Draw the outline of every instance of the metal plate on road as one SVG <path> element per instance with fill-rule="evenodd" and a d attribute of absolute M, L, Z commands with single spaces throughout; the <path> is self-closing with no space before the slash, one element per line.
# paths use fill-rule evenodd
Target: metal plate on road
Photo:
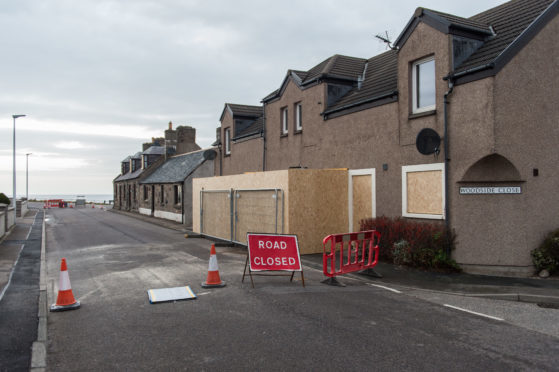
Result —
<path fill-rule="evenodd" d="M 156 303 L 173 301 L 182 300 L 189 300 L 197 298 L 189 286 L 184 286 L 182 287 L 167 288 L 155 289 L 150 289 L 147 291 L 148 293 L 150 303 Z"/>

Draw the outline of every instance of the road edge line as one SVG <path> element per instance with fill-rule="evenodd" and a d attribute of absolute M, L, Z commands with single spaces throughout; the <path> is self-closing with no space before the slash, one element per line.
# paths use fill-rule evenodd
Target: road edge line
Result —
<path fill-rule="evenodd" d="M 31 362 L 30 371 L 36 372 L 46 370 L 47 352 L 47 326 L 48 304 L 46 266 L 46 230 L 45 226 L 46 212 L 43 212 L 42 234 L 41 241 L 40 277 L 39 287 L 38 323 L 37 340 L 32 344 Z"/>
<path fill-rule="evenodd" d="M 504 321 L 504 319 L 485 314 L 469 310 L 455 306 L 447 304 L 443 304 L 444 307 L 450 308 L 464 312 L 468 313 L 487 318 L 499 321 Z"/>

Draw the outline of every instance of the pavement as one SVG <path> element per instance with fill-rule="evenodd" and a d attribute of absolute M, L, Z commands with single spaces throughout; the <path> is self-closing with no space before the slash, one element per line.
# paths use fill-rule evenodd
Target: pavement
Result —
<path fill-rule="evenodd" d="M 339 277 L 339 281 L 343 283 L 345 276 L 368 281 L 379 284 L 437 292 L 456 295 L 513 301 L 537 303 L 545 307 L 559 308 L 559 277 L 555 276 L 543 279 L 538 277 L 525 278 L 503 277 L 457 273 L 443 273 L 426 271 L 387 263 L 379 262 L 374 270 L 381 278 L 369 275 L 350 274 Z M 182 224 L 167 220 L 119 210 L 110 210 L 110 211 L 146 221 L 171 229 L 183 232 L 192 237 L 199 237 L 200 235 L 191 231 Z M 301 255 L 302 264 L 322 271 L 322 254 Z M 230 243 L 221 241 L 221 245 Z"/>

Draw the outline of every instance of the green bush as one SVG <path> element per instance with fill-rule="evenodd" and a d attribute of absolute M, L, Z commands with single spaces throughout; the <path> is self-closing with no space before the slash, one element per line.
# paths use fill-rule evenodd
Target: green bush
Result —
<path fill-rule="evenodd" d="M 381 260 L 399 265 L 403 265 L 421 268 L 455 272 L 461 270 L 457 263 L 447 254 L 454 249 L 455 234 L 447 229 L 443 224 L 422 222 L 401 218 L 391 218 L 383 216 L 381 217 L 362 220 L 360 227 L 362 231 L 375 229 L 381 233 L 379 245 L 379 255 Z"/>
<path fill-rule="evenodd" d="M 0 193 L 0 203 L 4 204 L 8 204 L 8 205 L 10 204 L 10 200 L 4 193 Z"/>
<path fill-rule="evenodd" d="M 532 260 L 538 272 L 545 269 L 551 274 L 559 272 L 559 228 L 558 230 L 553 231 L 547 235 L 542 244 L 531 252 Z"/>

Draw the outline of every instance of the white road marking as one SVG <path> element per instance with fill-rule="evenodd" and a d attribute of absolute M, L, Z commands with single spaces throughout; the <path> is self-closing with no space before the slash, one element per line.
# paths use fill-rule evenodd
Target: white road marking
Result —
<path fill-rule="evenodd" d="M 402 293 L 401 291 L 391 288 L 385 286 L 379 285 L 368 283 L 367 284 L 367 285 L 376 287 L 380 288 L 396 293 Z"/>
<path fill-rule="evenodd" d="M 198 296 L 207 295 L 205 294 L 209 294 L 212 292 L 205 292 L 196 294 Z"/>
<path fill-rule="evenodd" d="M 446 304 L 443 305 L 443 306 L 457 310 L 480 316 L 488 318 L 499 321 L 504 321 L 504 319 L 496 317 L 481 313 L 472 311 L 458 307 Z"/>

